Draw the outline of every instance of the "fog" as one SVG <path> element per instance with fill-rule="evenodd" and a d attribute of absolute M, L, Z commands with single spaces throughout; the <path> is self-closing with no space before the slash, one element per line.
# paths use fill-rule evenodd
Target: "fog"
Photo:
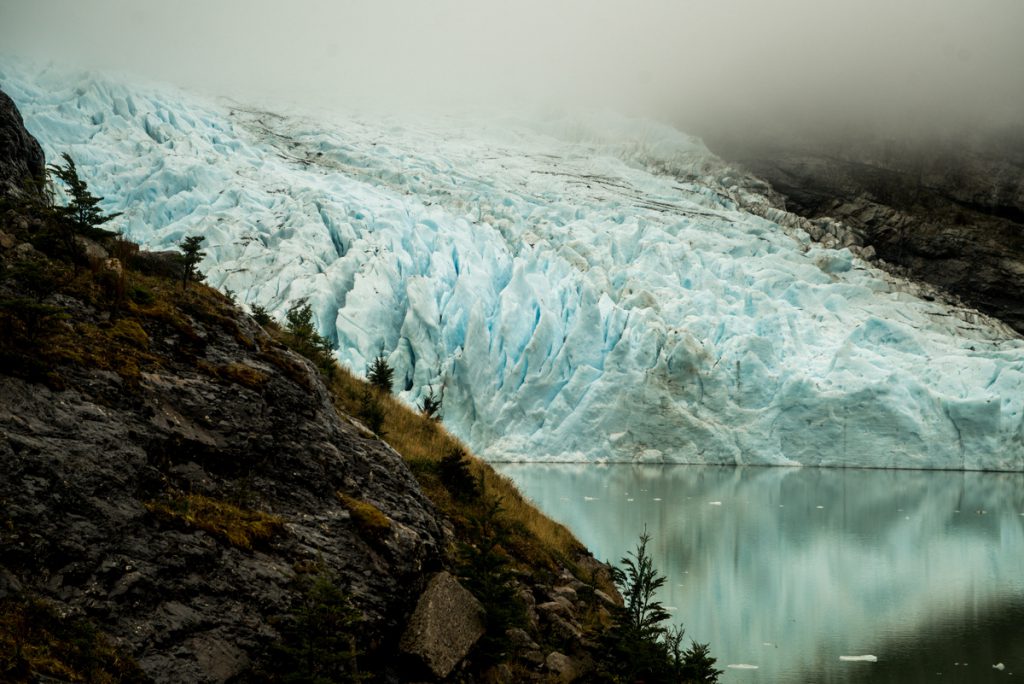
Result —
<path fill-rule="evenodd" d="M 1020 124 L 1024 107 L 1024 2 L 1017 0 L 535 0 L 495 2 L 488 0 L 181 0 L 159 3 L 142 0 L 0 0 L 0 52 L 74 62 L 91 67 L 126 69 L 197 90 L 236 97 L 282 99 L 310 106 L 378 105 L 392 107 L 468 105 L 517 106 L 534 104 L 603 107 L 656 117 L 687 128 L 743 131 L 748 134 L 775 129 L 836 131 L 867 129 L 899 135 L 926 130 L 960 130 Z"/>

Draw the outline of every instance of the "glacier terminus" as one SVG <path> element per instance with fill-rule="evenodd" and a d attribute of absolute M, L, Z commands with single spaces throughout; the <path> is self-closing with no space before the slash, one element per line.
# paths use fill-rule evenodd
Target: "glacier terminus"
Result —
<path fill-rule="evenodd" d="M 1024 470 L 1024 340 L 1001 324 L 871 265 L 855 246 L 813 240 L 797 219 L 772 203 L 770 188 L 717 160 L 700 141 L 659 123 L 611 115 L 507 115 L 498 119 L 276 113 L 106 76 L 0 61 L 0 80 L 51 160 L 69 152 L 107 211 L 121 211 L 118 228 L 150 249 L 172 249 L 186 236 L 202 234 L 207 257 L 201 266 L 210 284 L 281 316 L 294 302 L 307 299 L 340 361 L 360 373 L 382 349 L 396 371 L 396 391 L 409 403 L 444 387 L 444 423 L 483 457 L 497 461 L 607 461 Z"/>

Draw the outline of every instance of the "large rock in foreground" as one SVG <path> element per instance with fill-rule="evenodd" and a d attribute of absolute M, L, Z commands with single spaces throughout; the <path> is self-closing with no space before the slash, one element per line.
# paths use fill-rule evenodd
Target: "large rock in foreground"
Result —
<path fill-rule="evenodd" d="M 476 642 L 484 633 L 484 611 L 479 601 L 454 578 L 448 572 L 440 572 L 432 578 L 417 604 L 401 643 L 403 651 L 419 658 L 438 679 L 444 679 L 465 656 Z"/>

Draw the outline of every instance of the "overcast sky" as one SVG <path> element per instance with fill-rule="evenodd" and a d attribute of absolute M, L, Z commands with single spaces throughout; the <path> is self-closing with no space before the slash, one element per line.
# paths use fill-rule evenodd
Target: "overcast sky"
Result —
<path fill-rule="evenodd" d="M 1024 0 L 472 0 L 0 0 L 0 51 L 51 57 L 92 66 L 118 66 L 188 87 L 221 94 L 286 97 L 311 105 L 383 100 L 395 106 L 419 102 L 520 103 L 537 101 L 605 106 L 679 122 L 718 121 L 753 127 L 779 122 L 863 124 L 910 130 L 927 125 L 1001 124 L 1024 120 Z"/>

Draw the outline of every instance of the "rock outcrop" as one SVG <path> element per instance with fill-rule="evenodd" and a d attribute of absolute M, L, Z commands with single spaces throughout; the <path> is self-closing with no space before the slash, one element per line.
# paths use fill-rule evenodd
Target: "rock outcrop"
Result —
<path fill-rule="evenodd" d="M 446 526 L 396 451 L 336 408 L 316 366 L 283 346 L 220 294 L 197 286 L 189 293 L 160 273 L 178 273 L 177 255 L 125 253 L 156 277 L 133 276 L 129 298 L 122 265 L 93 260 L 95 275 L 80 274 L 46 257 L 26 239 L 38 217 L 4 216 L 9 232 L 0 231 L 0 513 L 0 600 L 42 600 L 57 616 L 79 618 L 103 632 L 154 681 L 219 682 L 264 671 L 286 640 L 283 629 L 301 615 L 309 576 L 328 577 L 358 614 L 360 644 L 382 652 L 391 651 L 429 576 L 442 566 Z M 0 92 L 0 195 L 19 199 L 27 180 L 39 180 L 46 171 L 42 154 L 8 97 Z M 32 211 L 30 203 L 16 203 L 13 212 Z"/>
<path fill-rule="evenodd" d="M 38 192 L 41 184 L 45 177 L 45 159 L 41 146 L 26 130 L 20 113 L 9 96 L 0 91 L 0 152 L 0 195 Z"/>
<path fill-rule="evenodd" d="M 898 146 L 890 141 L 846 145 L 841 148 L 810 143 L 749 144 L 724 141 L 714 150 L 764 179 L 785 198 L 785 208 L 807 219 L 836 221 L 852 234 L 851 242 L 869 247 L 888 264 L 898 267 L 902 273 L 947 290 L 979 310 L 999 318 L 1024 334 L 1024 144 L 967 144 L 960 146 L 937 142 Z"/>
<path fill-rule="evenodd" d="M 443 535 L 438 517 L 399 457 L 385 444 L 338 416 L 314 368 L 306 360 L 278 347 L 250 320 L 242 315 L 213 324 L 188 320 L 192 338 L 145 329 L 150 351 L 162 359 L 160 368 L 142 372 L 133 388 L 131 379 L 110 371 L 71 367 L 61 371 L 60 389 L 0 374 L 0 443 L 3 565 L 31 594 L 52 600 L 61 610 L 83 615 L 107 632 L 157 681 L 222 681 L 248 670 L 280 636 L 274 622 L 293 612 L 299 599 L 296 584 L 304 572 L 321 568 L 336 578 L 365 617 L 370 643 L 400 630 L 430 570 L 439 566 Z M 276 517 L 282 527 L 271 538 L 248 549 L 160 511 L 167 501 L 173 509 L 213 500 Z M 338 493 L 372 504 L 390 521 L 386 534 L 367 534 Z M 180 354 L 195 343 L 193 359 Z"/>

